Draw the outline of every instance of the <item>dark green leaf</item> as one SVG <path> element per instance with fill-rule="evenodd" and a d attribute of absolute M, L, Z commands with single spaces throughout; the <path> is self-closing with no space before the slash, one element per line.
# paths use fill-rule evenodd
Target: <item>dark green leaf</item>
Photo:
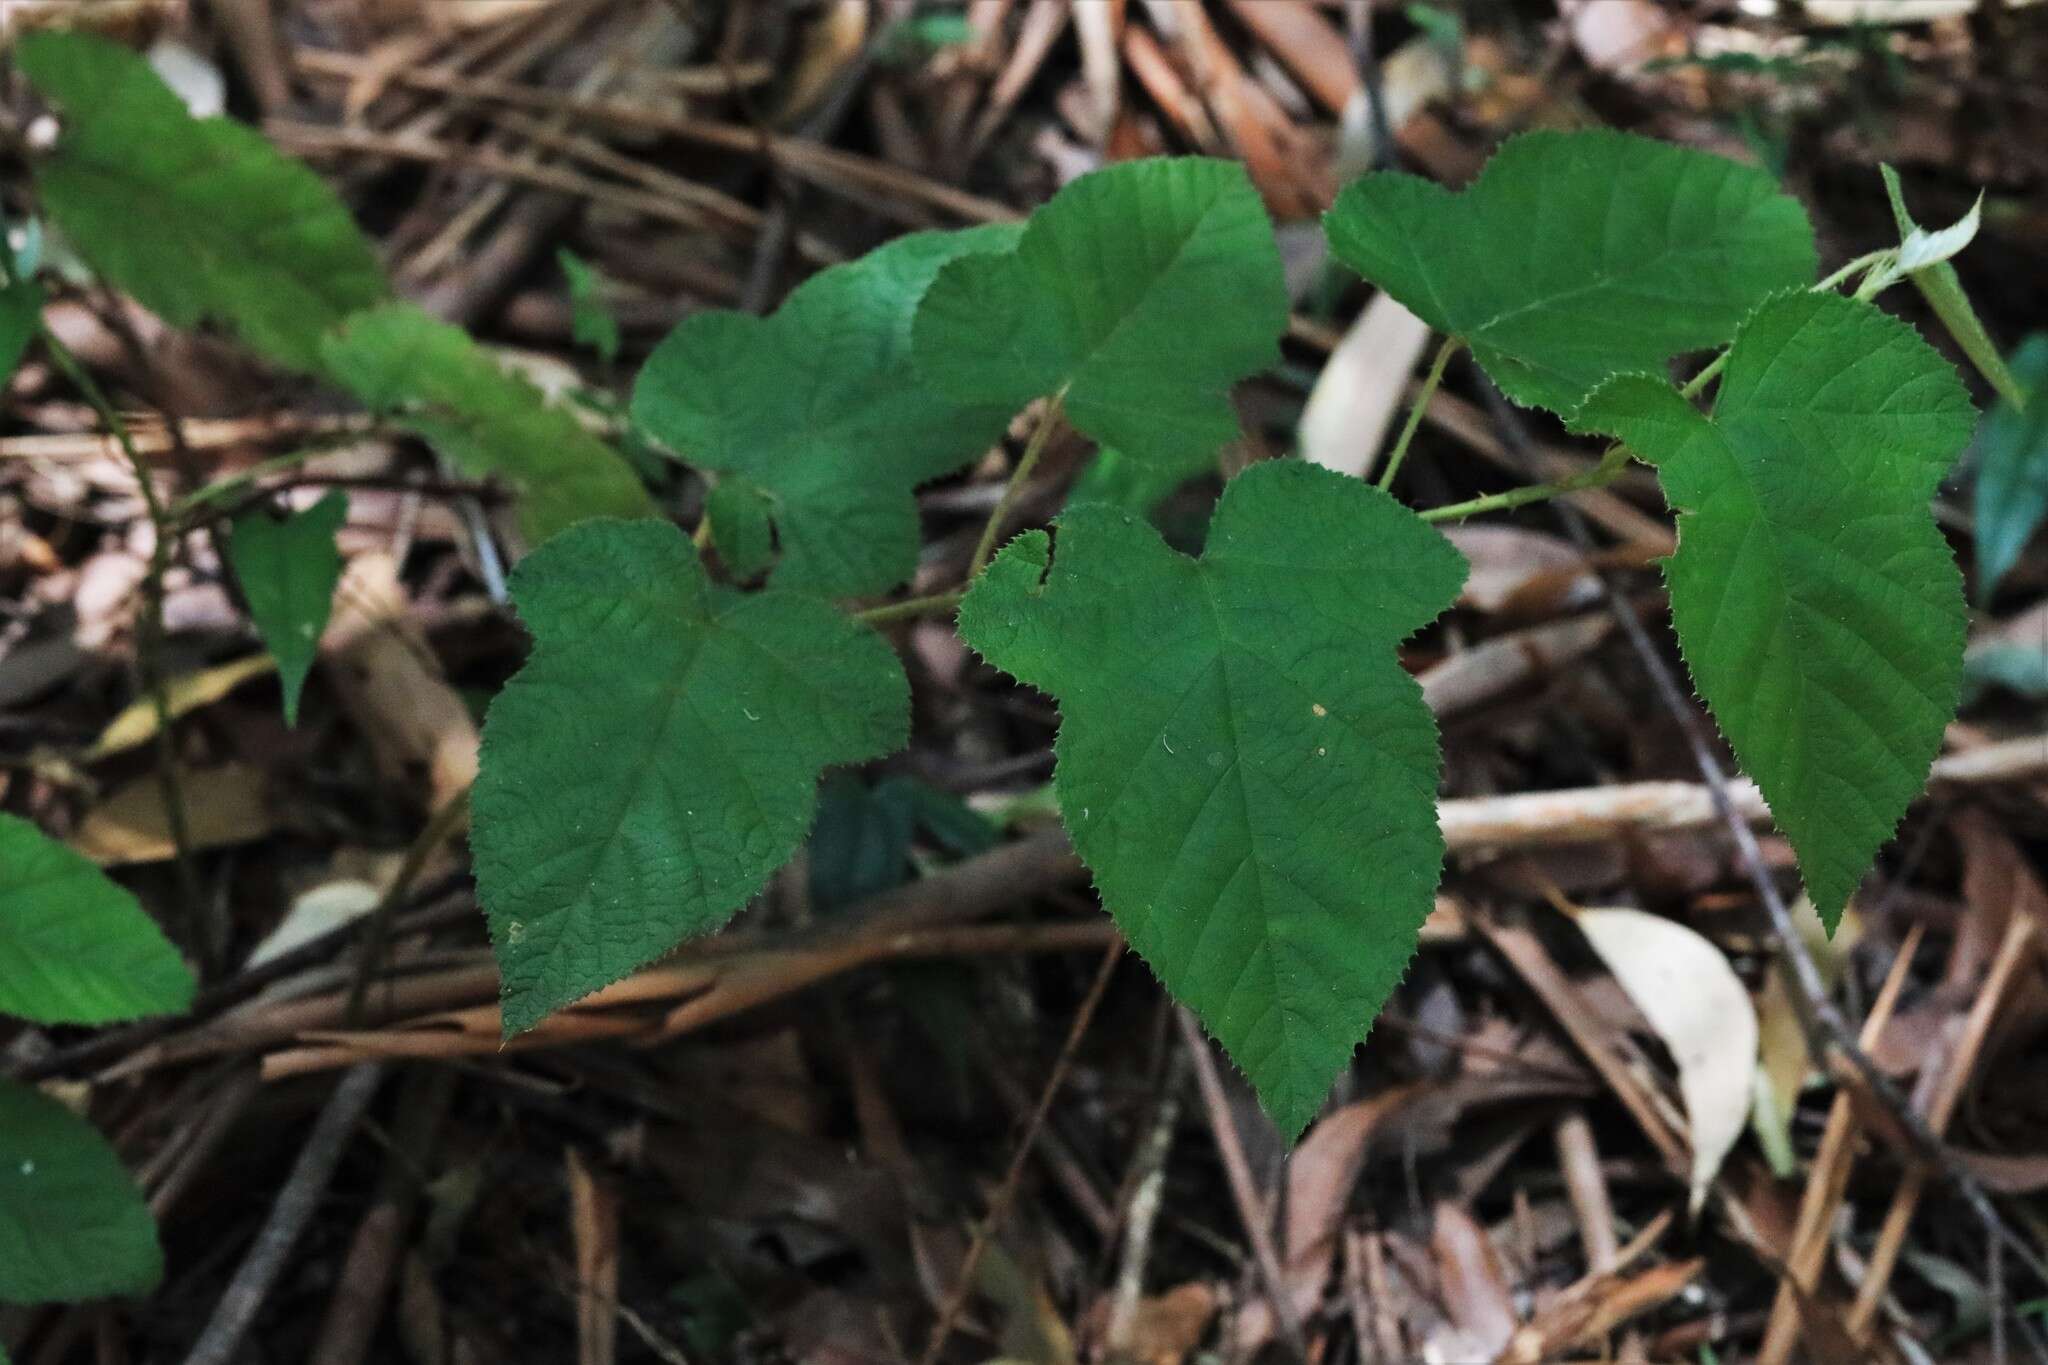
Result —
<path fill-rule="evenodd" d="M 93 1127 L 53 1100 L 28 1087 L 0 1081 L 0 1301 L 19 1303 L 69 1302 L 150 1292 L 162 1278 L 162 1256 L 149 1208 L 117 1155 Z"/>
<path fill-rule="evenodd" d="M 818 813 L 810 843 L 809 881 L 813 910 L 831 912 L 902 884 L 908 874 L 914 812 L 908 791 L 885 783 L 871 788 L 852 774 L 839 773 L 828 776 L 820 791 Z"/>
<path fill-rule="evenodd" d="M 18 364 L 40 326 L 43 297 L 41 286 L 31 278 L 11 278 L 0 290 L 0 386 L 11 379 Z"/>
<path fill-rule="evenodd" d="M 1931 495 L 1971 433 L 1972 407 L 1952 368 L 1908 327 L 1869 305 L 1830 294 L 1805 293 L 1772 299 L 1744 324 L 1729 355 L 1711 419 L 1661 379 L 1627 375 L 1592 394 L 1577 420 L 1583 428 L 1617 436 L 1657 467 L 1667 498 L 1679 512 L 1679 551 L 1666 564 L 1674 626 L 1698 688 L 1798 855 L 1812 899 L 1831 932 L 1874 853 L 1921 789 L 1959 696 L 1966 615 L 1959 570 L 1928 509 Z"/>
<path fill-rule="evenodd" d="M 1435 721 L 1395 655 L 1400 642 L 1452 604 L 1465 574 L 1461 558 L 1443 537 L 1378 490 L 1315 465 L 1269 460 L 1226 485 L 1200 561 L 1172 552 L 1138 516 L 1099 505 L 1069 508 L 1053 542 L 1040 532 L 1019 537 L 996 558 L 961 607 L 961 634 L 992 663 L 1058 698 L 1062 715 L 1055 779 L 1063 818 L 1113 917 L 1170 991 L 1194 1010 L 1249 1077 L 1267 1111 L 1290 1138 L 1307 1124 L 1404 969 L 1432 903 L 1443 849 L 1434 803 L 1440 768 Z"/>
<path fill-rule="evenodd" d="M 669 523 L 597 521 L 569 530 L 531 554 L 512 575 L 512 595 L 536 642 L 529 662 L 490 706 L 474 800 L 476 873 L 501 968 L 507 1036 L 639 967 L 682 939 L 720 926 L 793 854 L 810 826 L 818 777 L 827 766 L 873 759 L 903 743 L 907 729 L 909 690 L 900 665 L 882 638 L 816 599 L 779 591 L 742 595 L 711 585 L 689 540 Z"/>
<path fill-rule="evenodd" d="M 704 513 L 710 522 L 712 541 L 730 577 L 738 581 L 751 580 L 766 572 L 774 561 L 773 503 L 748 481 L 735 477 L 720 480 L 708 493 Z"/>
<path fill-rule="evenodd" d="M 921 382 L 910 364 L 910 325 L 916 302 L 940 267 L 959 257 L 999 250 L 1015 240 L 1017 229 L 999 226 L 956 232 L 914 234 L 811 278 L 770 318 L 711 311 L 690 316 L 654 351 L 636 385 L 631 406 L 636 420 L 693 465 L 744 481 L 768 499 L 782 552 L 772 583 L 836 596 L 878 592 L 901 582 L 915 568 L 920 531 L 912 490 L 919 484 L 958 468 L 1000 439 L 1014 408 L 1003 403 L 952 400 Z M 735 531 L 719 526 L 736 504 L 720 502 L 711 507 L 714 540 L 755 543 L 752 530 Z"/>
<path fill-rule="evenodd" d="M 112 881 L 90 861 L 17 817 L 0 813 L 0 1011 L 45 1024 L 101 1024 L 185 1010 L 193 999 L 194 981 L 182 959 L 131 894 Z"/>
<path fill-rule="evenodd" d="M 1810 282 L 1816 265 L 1812 233 L 1802 209 L 1762 172 L 1708 154 L 1609 131 L 1530 133 L 1508 141 L 1463 194 L 1406 174 L 1370 174 L 1346 189 L 1325 221 L 1333 252 L 1438 330 L 1462 338 L 1502 391 L 1518 402 L 1569 414 L 1593 386 L 1614 373 L 1659 368 L 1676 354 L 1725 342 L 1750 310 L 1774 291 Z"/>
<path fill-rule="evenodd" d="M 2017 561 L 2048 509 L 2048 334 L 2035 334 L 2014 353 L 2010 367 L 2017 383 L 2031 398 L 2024 411 L 2001 399 L 1983 419 L 1975 441 L 1978 469 L 1975 493 L 1975 537 L 1978 599 L 1988 602 L 2001 579 Z"/>
<path fill-rule="evenodd" d="M 916 363 L 929 382 L 961 399 L 1013 412 L 1034 398 L 1063 392 L 1066 415 L 1076 428 L 1139 459 L 1169 463 L 1212 453 L 1239 433 L 1229 388 L 1278 360 L 1277 339 L 1287 324 L 1288 298 L 1272 226 L 1242 165 L 1200 158 L 1129 161 L 1080 177 L 1036 212 L 1013 252 L 967 257 L 941 270 L 918 309 L 915 328 Z"/>
<path fill-rule="evenodd" d="M 251 346 L 283 364 L 306 371 L 319 368 L 321 337 L 349 315 L 385 300 L 388 288 L 374 250 L 336 194 L 310 169 L 281 155 L 253 130 L 223 119 L 196 120 L 142 57 L 91 33 L 42 31 L 21 36 L 15 59 L 37 88 L 64 115 L 64 130 L 54 153 L 35 165 L 43 208 L 99 273 L 175 326 L 189 327 L 208 317 L 227 323 Z"/>
<path fill-rule="evenodd" d="M 598 516 L 641 517 L 656 510 L 642 485 L 615 451 L 583 428 L 569 409 L 549 404 L 536 387 L 506 369 L 462 330 L 439 322 L 411 305 L 394 305 L 358 315 L 327 341 L 325 353 L 332 375 L 366 404 L 412 429 L 472 477 L 502 477 L 519 495 L 519 523 L 528 540 L 536 544 L 581 519 Z"/>
<path fill-rule="evenodd" d="M 335 489 L 306 509 L 279 520 L 260 508 L 235 520 L 230 539 L 230 558 L 253 620 L 278 666 L 287 726 L 295 725 L 300 695 L 330 613 L 334 588 L 343 566 L 335 538 L 349 510 L 346 494 Z"/>

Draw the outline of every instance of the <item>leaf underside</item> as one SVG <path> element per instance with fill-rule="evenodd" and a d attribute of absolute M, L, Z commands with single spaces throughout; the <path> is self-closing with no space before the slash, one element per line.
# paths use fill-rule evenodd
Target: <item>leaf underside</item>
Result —
<path fill-rule="evenodd" d="M 343 566 L 335 537 L 349 510 L 346 494 L 335 489 L 310 507 L 279 520 L 261 508 L 236 519 L 229 542 L 230 556 L 253 621 L 277 664 L 283 692 L 283 710 L 287 725 L 295 725 L 299 699 L 330 614 L 334 589 Z"/>
<path fill-rule="evenodd" d="M 684 938 L 722 925 L 795 851 L 810 825 L 819 775 L 830 765 L 864 761 L 899 747 L 908 732 L 908 688 L 900 664 L 882 638 L 821 600 L 779 590 L 743 595 L 712 585 L 688 539 L 667 522 L 599 520 L 571 529 L 531 554 L 512 575 L 512 595 L 535 640 L 534 654 L 489 708 L 474 799 L 476 874 L 501 969 L 506 1036 L 649 962 Z"/>
<path fill-rule="evenodd" d="M 721 498 L 710 507 L 714 539 L 741 576 L 756 574 L 768 559 L 757 508 L 764 506 L 779 536 L 781 556 L 772 584 L 832 596 L 884 591 L 906 579 L 915 567 L 921 532 L 912 493 L 917 485 L 955 470 L 1000 440 L 1015 407 L 996 402 L 956 400 L 920 381 L 911 362 L 910 329 L 917 301 L 943 265 L 962 256 L 1003 250 L 1015 242 L 1019 228 L 1002 225 L 960 231 L 915 233 L 811 278 L 767 319 L 734 312 L 703 312 L 686 319 L 651 355 L 635 386 L 631 409 L 637 421 L 694 466 L 720 474 Z M 736 565 L 727 547 L 739 547 L 744 558 Z"/>
<path fill-rule="evenodd" d="M 150 1292 L 162 1277 L 162 1255 L 148 1206 L 114 1151 L 91 1125 L 32 1088 L 0 1081 L 0 1301 L 19 1303 L 65 1302 Z"/>
<path fill-rule="evenodd" d="M 933 385 L 960 398 L 1014 411 L 1032 399 L 1063 391 L 1066 417 L 1076 428 L 1141 460 L 1166 461 L 1214 452 L 1240 430 L 1229 396 L 1230 385 L 1275 363 L 1289 301 L 1274 235 L 1260 199 L 1240 163 L 1190 157 L 1126 162 L 1076 179 L 1033 215 L 1014 251 L 968 257 L 941 269 L 917 312 L 914 341 L 918 369 Z"/>
<path fill-rule="evenodd" d="M 1929 500 L 1973 427 L 1971 401 L 1950 365 L 1911 329 L 1872 306 L 1830 294 L 1800 293 L 1768 301 L 1738 332 L 1710 418 L 1659 378 L 1624 375 L 1597 389 L 1575 420 L 1580 428 L 1617 436 L 1657 467 L 1668 500 L 1678 512 L 1679 547 L 1665 568 L 1678 640 L 1701 694 L 1798 855 L 1811 897 L 1831 932 L 1873 855 L 1921 789 L 1959 696 L 1966 615 L 1960 572 L 1930 513 Z"/>
<path fill-rule="evenodd" d="M 1381 492 L 1330 471 L 1288 460 L 1257 464 L 1225 487 L 1200 561 L 1177 554 L 1137 515 L 1098 504 L 1069 508 L 1053 541 L 1039 531 L 1017 538 L 995 560 L 961 607 L 960 632 L 991 663 L 1059 700 L 1056 784 L 1064 820 L 1113 917 L 1173 995 L 1193 1009 L 1251 1080 L 1267 1111 L 1290 1138 L 1305 1127 L 1406 966 L 1432 902 L 1444 848 L 1433 811 L 1440 766 L 1435 721 L 1396 656 L 1398 644 L 1450 606 L 1464 579 L 1464 562 L 1446 540 Z"/>
<path fill-rule="evenodd" d="M 321 337 L 348 315 L 386 300 L 389 290 L 374 250 L 334 191 L 313 170 L 280 154 L 255 131 L 225 119 L 196 119 L 143 58 L 103 38 L 79 32 L 31 32 L 20 37 L 15 58 L 34 85 L 64 116 L 63 132 L 54 152 L 35 165 L 43 208 L 101 274 L 173 325 L 188 328 L 209 317 L 227 324 L 252 348 L 289 367 L 318 370 Z"/>
<path fill-rule="evenodd" d="M 195 982 L 180 956 L 130 893 L 112 881 L 88 859 L 17 817 L 0 813 L 0 1012 L 43 1024 L 96 1025 L 183 1011 L 191 1002 Z"/>
<path fill-rule="evenodd" d="M 2031 399 L 2023 411 L 2001 399 L 1984 418 L 1975 443 L 1978 456 L 1974 527 L 1979 601 L 1988 601 L 2006 572 L 2014 565 L 2048 511 L 2048 334 L 2035 334 L 2011 356 L 2010 370 Z"/>
<path fill-rule="evenodd" d="M 537 388 L 509 370 L 464 332 L 404 303 L 360 313 L 326 341 L 325 354 L 331 374 L 369 407 L 393 416 L 473 477 L 502 477 L 517 492 L 519 525 L 528 540 L 536 544 L 585 517 L 648 517 L 656 510 L 632 469 L 612 448 L 585 430 L 566 407 L 549 404 Z"/>
<path fill-rule="evenodd" d="M 1614 373 L 1659 369 L 1677 354 L 1725 342 L 1751 309 L 1773 292 L 1811 281 L 1816 260 L 1811 229 L 1798 202 L 1780 193 L 1767 173 L 1708 154 L 1617 132 L 1535 132 L 1509 140 L 1462 194 L 1404 173 L 1372 174 L 1348 187 L 1324 220 L 1332 251 L 1439 331 L 1462 338 L 1500 389 L 1516 402 L 1569 414 L 1592 387 Z"/>

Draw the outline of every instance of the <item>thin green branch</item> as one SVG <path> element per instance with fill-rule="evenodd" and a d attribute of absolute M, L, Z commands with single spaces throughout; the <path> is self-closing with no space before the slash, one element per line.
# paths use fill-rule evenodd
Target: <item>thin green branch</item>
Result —
<path fill-rule="evenodd" d="M 1609 449 L 1597 465 L 1579 474 L 1553 482 L 1527 486 L 1423 511 L 1418 515 L 1428 522 L 1458 521 L 1489 512 L 1508 509 L 1544 501 L 1569 493 L 1603 486 L 1614 481 L 1629 464 L 1631 457 L 1625 446 L 1615 445 Z"/>
<path fill-rule="evenodd" d="M 948 613 L 956 609 L 965 596 L 964 592 L 956 591 L 918 597 L 874 607 L 855 613 L 855 618 L 872 626 L 903 620 Z"/>
<path fill-rule="evenodd" d="M 1048 444 L 1051 434 L 1060 423 L 1066 389 L 1062 388 L 1047 400 L 1038 422 L 997 504 L 987 520 L 970 561 L 967 577 L 969 584 L 976 579 L 993 556 L 1002 529 Z"/>
<path fill-rule="evenodd" d="M 156 716 L 156 764 L 186 917 L 199 958 L 212 966 L 225 937 L 214 932 L 205 914 L 205 900 L 192 859 L 193 844 L 173 736 L 168 684 L 162 670 L 164 579 L 178 531 L 155 488 L 152 473 L 134 443 L 124 419 L 75 355 L 44 322 L 38 329 L 52 361 L 73 384 L 121 448 L 136 479 L 153 529 L 153 545 L 143 584 L 143 609 L 137 659 L 142 687 L 151 700 Z"/>
<path fill-rule="evenodd" d="M 1403 463 L 1416 432 L 1433 396 L 1439 387 L 1450 360 L 1463 346 L 1462 339 L 1447 335 L 1438 348 L 1420 388 L 1408 411 L 1405 423 L 1388 458 L 1387 464 L 1376 486 L 1383 492 L 1390 489 Z"/>

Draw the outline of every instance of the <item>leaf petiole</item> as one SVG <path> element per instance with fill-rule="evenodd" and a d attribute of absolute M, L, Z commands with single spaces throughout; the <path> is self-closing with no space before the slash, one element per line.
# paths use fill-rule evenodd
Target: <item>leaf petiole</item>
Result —
<path fill-rule="evenodd" d="M 1420 388 L 1409 409 L 1405 423 L 1388 458 L 1388 463 L 1377 484 L 1380 491 L 1387 491 L 1391 486 L 1406 456 L 1408 449 L 1433 396 L 1440 385 L 1449 362 L 1463 346 L 1462 339 L 1454 335 L 1447 335 L 1437 350 Z"/>
<path fill-rule="evenodd" d="M 871 626 L 925 616 L 942 614 L 955 610 L 965 595 L 964 591 L 956 591 L 911 598 L 903 601 L 885 604 L 854 613 L 855 618 Z"/>
<path fill-rule="evenodd" d="M 967 579 L 972 584 L 993 556 L 1002 528 L 1042 455 L 1054 430 L 1060 424 L 1066 390 L 1064 386 L 1047 400 L 1036 426 L 997 504 L 988 518 L 970 561 Z"/>
<path fill-rule="evenodd" d="M 1627 448 L 1618 444 L 1610 447 L 1599 463 L 1592 468 L 1558 481 L 1526 486 L 1453 504 L 1449 504 L 1418 512 L 1419 517 L 1426 522 L 1459 521 L 1488 512 L 1509 509 L 1550 499 L 1571 492 L 1603 486 L 1613 481 L 1627 466 L 1632 458 Z"/>

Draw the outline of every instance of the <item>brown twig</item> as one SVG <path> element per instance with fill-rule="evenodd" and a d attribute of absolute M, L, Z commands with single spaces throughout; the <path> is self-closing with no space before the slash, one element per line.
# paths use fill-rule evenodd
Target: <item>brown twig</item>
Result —
<path fill-rule="evenodd" d="M 1104 954 L 1096 976 L 1075 1015 L 1066 1038 L 985 1217 L 975 1231 L 953 1287 L 942 1306 L 919 1365 L 936 1365 L 973 1289 L 979 1265 L 995 1232 L 999 1229 L 1015 1197 L 1032 1148 L 1107 988 L 1123 950 L 1123 942 L 1118 938 Z"/>
<path fill-rule="evenodd" d="M 1307 1361 L 1308 1353 L 1300 1322 L 1294 1311 L 1267 1216 L 1237 1130 L 1209 1042 L 1192 1013 L 1183 1007 L 1175 1011 L 1186 1052 L 1193 1066 L 1218 1152 L 1243 1226 L 1252 1247 L 1254 1263 L 1267 1293 L 1280 1337 L 1296 1360 Z"/>

